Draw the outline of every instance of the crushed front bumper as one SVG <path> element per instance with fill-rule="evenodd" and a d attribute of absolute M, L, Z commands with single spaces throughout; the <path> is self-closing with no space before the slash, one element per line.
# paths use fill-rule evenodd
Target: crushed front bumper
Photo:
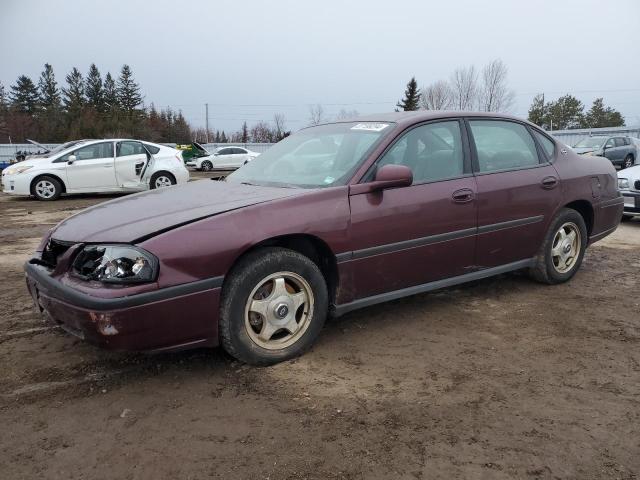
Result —
<path fill-rule="evenodd" d="M 138 351 L 161 351 L 217 345 L 218 308 L 222 281 L 220 277 L 123 297 L 108 298 L 96 297 L 74 289 L 51 276 L 49 270 L 42 266 L 28 262 L 25 266 L 27 286 L 37 308 L 47 319 L 59 325 L 68 332 L 91 343 L 108 349 Z"/>

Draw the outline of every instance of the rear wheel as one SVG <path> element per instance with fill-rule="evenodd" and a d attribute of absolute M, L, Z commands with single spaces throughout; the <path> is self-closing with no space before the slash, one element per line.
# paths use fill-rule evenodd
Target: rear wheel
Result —
<path fill-rule="evenodd" d="M 201 170 L 204 171 L 211 171 L 213 168 L 213 166 L 211 162 L 207 160 L 201 163 Z"/>
<path fill-rule="evenodd" d="M 634 164 L 634 160 L 632 155 L 630 154 L 626 156 L 623 162 L 622 168 L 624 169 L 632 167 Z"/>
<path fill-rule="evenodd" d="M 219 326 L 221 342 L 227 352 L 242 362 L 257 365 L 269 365 L 298 356 L 310 347 L 317 338 L 326 318 L 328 306 L 328 296 L 326 283 L 317 265 L 308 258 L 294 251 L 282 248 L 263 248 L 244 257 L 225 280 L 222 297 Z"/>
<path fill-rule="evenodd" d="M 174 176 L 167 172 L 157 172 L 152 175 L 150 182 L 151 189 L 155 189 L 167 187 L 171 186 L 176 184 L 176 180 Z"/>
<path fill-rule="evenodd" d="M 62 185 L 60 181 L 53 177 L 49 176 L 41 176 L 34 181 L 31 187 L 31 194 L 39 200 L 46 201 L 53 201 L 60 197 L 62 190 Z"/>
<path fill-rule="evenodd" d="M 545 239 L 535 260 L 535 264 L 530 270 L 531 276 L 536 280 L 543 283 L 554 284 L 565 282 L 574 276 L 581 264 L 587 244 L 588 233 L 584 219 L 577 211 L 565 207 L 558 214 L 553 221 L 546 235 Z"/>

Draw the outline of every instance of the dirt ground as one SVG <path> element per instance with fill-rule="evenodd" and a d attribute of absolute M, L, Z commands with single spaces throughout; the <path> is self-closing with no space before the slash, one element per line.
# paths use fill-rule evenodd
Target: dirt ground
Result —
<path fill-rule="evenodd" d="M 105 200 L 104 196 L 73 197 L 50 203 L 0 196 L 0 479 L 73 479 L 222 478 L 227 479 L 606 478 L 637 479 L 640 474 L 640 220 L 625 224 L 613 235 L 589 249 L 581 270 L 570 283 L 552 287 L 540 285 L 517 273 L 368 308 L 329 322 L 315 347 L 302 358 L 268 368 L 247 367 L 233 361 L 218 349 L 152 356 L 101 351 L 41 322 L 28 296 L 21 267 L 48 228 L 79 209 Z"/>

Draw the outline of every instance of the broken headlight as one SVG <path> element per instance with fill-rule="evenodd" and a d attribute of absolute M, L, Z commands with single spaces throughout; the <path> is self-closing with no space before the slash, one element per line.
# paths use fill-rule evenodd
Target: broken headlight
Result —
<path fill-rule="evenodd" d="M 73 263 L 73 271 L 78 275 L 88 280 L 94 280 L 107 283 L 138 283 L 154 281 L 157 277 L 158 261 L 153 255 L 139 248 L 127 245 L 87 245 L 76 257 Z"/>

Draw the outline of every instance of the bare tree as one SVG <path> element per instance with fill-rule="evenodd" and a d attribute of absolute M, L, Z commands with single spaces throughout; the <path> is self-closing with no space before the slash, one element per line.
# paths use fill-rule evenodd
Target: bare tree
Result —
<path fill-rule="evenodd" d="M 285 115 L 281 113 L 276 113 L 273 118 L 274 132 L 275 136 L 279 139 L 281 139 L 286 129 L 285 122 Z"/>
<path fill-rule="evenodd" d="M 317 105 L 309 107 L 309 125 L 312 126 L 321 124 L 326 122 L 323 106 L 319 104 Z"/>
<path fill-rule="evenodd" d="M 475 107 L 478 91 L 478 76 L 474 66 L 469 67 L 461 67 L 455 70 L 451 78 L 450 84 L 452 90 L 453 100 L 452 105 L 455 110 L 471 110 Z"/>
<path fill-rule="evenodd" d="M 508 70 L 506 66 L 500 59 L 496 59 L 484 67 L 482 71 L 482 84 L 479 91 L 478 98 L 478 108 L 480 111 L 493 112 L 504 112 L 509 111 L 513 106 L 515 93 L 507 85 L 507 80 Z"/>
<path fill-rule="evenodd" d="M 258 143 L 269 143 L 273 142 L 273 132 L 270 126 L 267 122 L 260 120 L 250 129 L 250 136 L 251 142 Z"/>
<path fill-rule="evenodd" d="M 439 80 L 424 88 L 423 89 L 420 101 L 422 108 L 428 110 L 444 110 L 452 108 L 453 98 L 453 91 L 450 85 L 445 80 Z"/>
<path fill-rule="evenodd" d="M 343 108 L 336 114 L 336 120 L 340 121 L 341 120 L 345 120 L 353 118 L 359 116 L 359 114 L 358 110 L 352 109 L 354 110 L 347 110 Z"/>

